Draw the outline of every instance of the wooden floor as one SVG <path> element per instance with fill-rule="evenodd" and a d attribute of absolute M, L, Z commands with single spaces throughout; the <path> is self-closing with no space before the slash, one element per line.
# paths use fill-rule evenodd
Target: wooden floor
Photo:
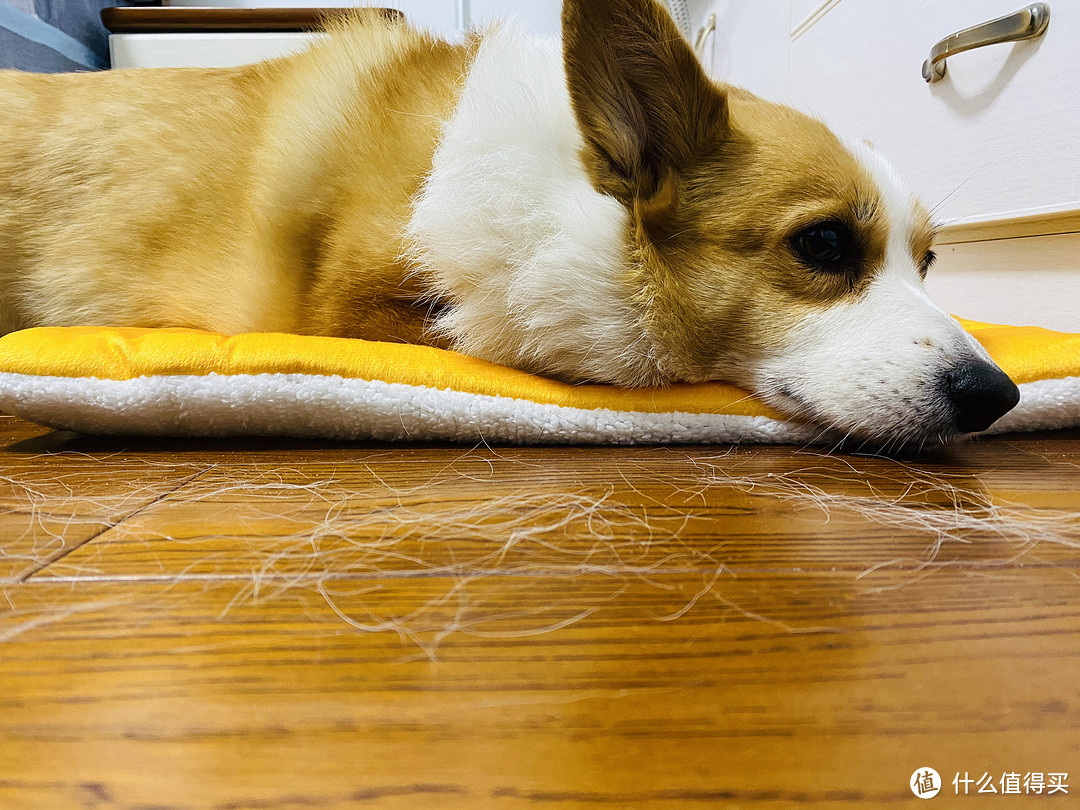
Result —
<path fill-rule="evenodd" d="M 1056 807 L 1075 803 L 1080 786 L 1080 432 L 984 440 L 916 460 L 894 461 L 776 448 L 476 448 L 279 442 L 160 442 L 77 438 L 2 417 L 0 434 L 0 808 L 16 808 L 618 808 L 921 806 L 908 784 L 915 769 L 934 768 L 943 777 L 945 806 Z M 1069 773 L 1069 793 L 1001 795 L 1011 773 Z M 955 796 L 952 779 L 991 777 L 998 796 Z"/>

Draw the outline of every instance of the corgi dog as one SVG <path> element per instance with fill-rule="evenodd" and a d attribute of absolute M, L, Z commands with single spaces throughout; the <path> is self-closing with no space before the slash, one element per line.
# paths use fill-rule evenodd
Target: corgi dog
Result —
<path fill-rule="evenodd" d="M 719 380 L 735 384 L 832 435 L 885 446 L 924 445 L 987 428 L 1019 401 L 1018 389 L 975 342 L 922 291 L 935 233 L 927 212 L 873 148 L 839 137 L 814 118 L 710 79 L 656 0 L 565 0 L 562 42 L 533 38 L 502 24 L 453 44 L 394 20 L 358 13 L 304 53 L 235 69 L 145 69 L 62 75 L 0 74 L 0 332 L 40 325 L 184 326 L 226 333 L 277 331 L 435 345 L 566 381 L 641 386 Z"/>

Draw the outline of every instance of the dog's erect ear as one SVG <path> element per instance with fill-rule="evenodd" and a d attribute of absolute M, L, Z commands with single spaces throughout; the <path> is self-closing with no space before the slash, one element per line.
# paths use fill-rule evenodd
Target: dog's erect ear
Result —
<path fill-rule="evenodd" d="M 589 166 L 600 189 L 629 205 L 633 199 L 652 196 L 671 172 L 678 173 L 697 151 L 723 137 L 727 129 L 726 94 L 706 77 L 703 69 L 667 12 L 654 0 L 564 0 L 562 21 L 566 70 L 574 111 L 588 147 L 594 152 L 595 165 Z"/>

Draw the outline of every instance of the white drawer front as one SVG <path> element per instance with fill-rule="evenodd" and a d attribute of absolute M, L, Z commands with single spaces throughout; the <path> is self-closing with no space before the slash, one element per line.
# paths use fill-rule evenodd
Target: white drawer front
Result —
<path fill-rule="evenodd" d="M 429 29 L 445 36 L 452 36 L 458 32 L 461 20 L 458 5 L 462 0 L 380 0 L 376 2 L 370 2 L 366 0 L 358 5 L 378 6 L 395 8 L 403 12 L 411 23 L 417 26 Z"/>
<path fill-rule="evenodd" d="M 949 58 L 946 78 L 932 85 L 922 80 L 920 69 L 932 46 L 950 33 L 1020 9 L 1023 0 L 841 0 L 807 28 L 793 33 L 790 75 L 790 102 L 820 116 L 841 131 L 869 140 L 895 163 L 942 222 L 989 221 L 1080 209 L 1080 1 L 1052 1 L 1049 29 L 1039 40 L 989 46 Z"/>
<path fill-rule="evenodd" d="M 505 18 L 514 20 L 531 33 L 543 36 L 561 36 L 561 0 L 530 0 L 530 2 L 514 2 L 510 0 L 468 0 L 467 6 L 470 24 L 482 26 L 496 19 Z"/>

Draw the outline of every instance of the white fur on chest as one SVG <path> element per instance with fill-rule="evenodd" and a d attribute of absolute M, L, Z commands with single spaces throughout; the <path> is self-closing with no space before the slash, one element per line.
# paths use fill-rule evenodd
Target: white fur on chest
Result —
<path fill-rule="evenodd" d="M 458 105 L 434 156 L 433 169 L 416 201 L 409 229 L 413 260 L 422 276 L 452 305 L 435 325 L 460 352 L 516 367 L 566 378 L 640 384 L 654 380 L 647 338 L 625 287 L 629 214 L 617 201 L 594 190 L 579 157 L 583 144 L 572 110 L 558 41 L 529 37 L 507 25 L 487 33 L 470 71 Z"/>

